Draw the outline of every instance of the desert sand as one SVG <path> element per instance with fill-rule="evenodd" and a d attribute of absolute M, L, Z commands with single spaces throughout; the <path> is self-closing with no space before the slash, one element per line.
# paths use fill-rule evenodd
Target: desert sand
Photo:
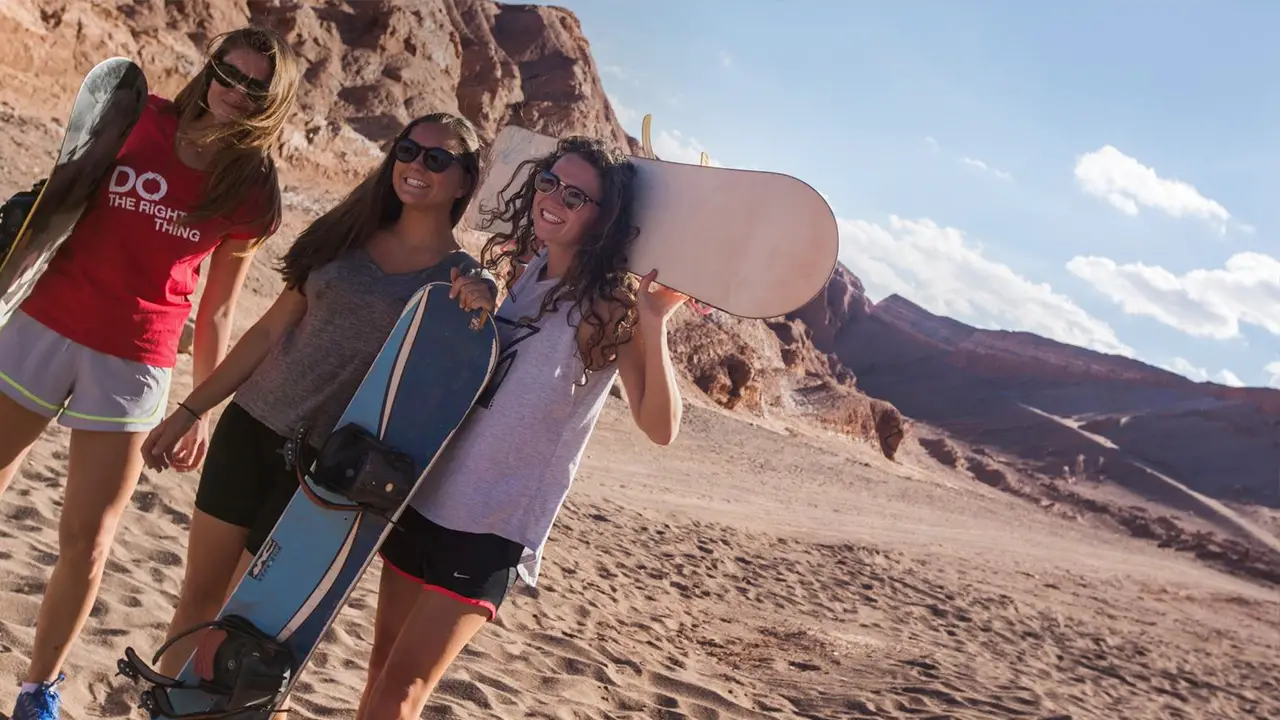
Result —
<path fill-rule="evenodd" d="M 675 445 L 652 447 L 631 424 L 622 399 L 611 399 L 548 549 L 545 573 L 536 591 L 522 585 L 451 671 L 429 706 L 426 717 L 493 718 L 1073 718 L 1277 718 L 1280 709 L 1280 590 L 1225 574 L 1189 556 L 1054 515 L 938 464 L 912 443 L 891 463 L 868 446 L 820 434 L 760 427 L 719 410 L 686 389 L 686 423 Z M 115 662 L 129 644 L 148 655 L 161 642 L 179 586 L 196 475 L 146 473 L 120 530 L 99 601 L 67 667 L 66 718 L 139 716 L 136 686 L 114 673 Z M 26 665 L 39 598 L 56 551 L 56 528 L 66 456 L 66 432 L 55 426 L 46 432 L 0 507 L 0 674 L 13 679 Z M 380 563 L 376 561 L 301 679 L 295 705 L 301 717 L 350 718 L 362 686 Z M 244 316 L 255 317 L 271 295 L 254 290 Z M 10 709 L 17 687 L 8 681 L 0 689 L 0 705 Z M 262 259 L 250 287 L 270 287 Z M 190 368 L 183 364 L 175 394 L 186 393 Z"/>
<path fill-rule="evenodd" d="M 967 472 L 933 458 L 920 443 L 941 447 L 944 434 L 918 422 L 892 462 L 873 444 L 818 431 L 794 417 L 726 412 L 687 382 L 683 432 L 670 448 L 654 447 L 633 427 L 622 399 L 611 398 L 550 542 L 539 588 L 520 587 L 447 676 L 424 716 L 446 718 L 775 718 L 1280 719 L 1280 587 L 1134 536 L 1111 520 L 998 487 L 1039 487 L 1040 480 L 972 465 Z M 490 2 L 417 3 L 468 32 L 468 59 L 493 60 L 463 70 L 461 45 L 440 56 L 458 61 L 441 71 L 435 56 L 407 57 L 399 33 L 421 33 L 422 44 L 462 41 L 397 11 L 387 23 L 361 19 L 384 10 L 373 3 L 305 3 L 293 35 L 300 47 L 333 49 L 352 63 L 318 63 L 286 147 L 294 164 L 316 159 L 330 164 L 285 176 L 286 225 L 254 262 L 235 328 L 241 333 L 265 310 L 280 285 L 269 265 L 301 228 L 355 181 L 345 173 L 373 158 L 340 150 L 355 132 L 343 125 L 308 124 L 307 116 L 346 118 L 370 133 L 406 112 L 398 97 L 448 104 L 481 97 L 485 132 L 514 113 L 538 129 L 553 125 L 622 136 L 575 22 L 553 21 L 563 10 L 508 8 L 499 28 Z M 0 3 L 0 64 L 9 73 L 0 93 L 0 177 L 6 197 L 41 175 L 60 139 L 65 105 L 90 60 L 120 51 L 142 58 L 157 90 L 171 94 L 196 60 L 193 27 L 229 27 L 276 5 L 244 2 L 99 4 L 21 0 Z M 197 474 L 145 473 L 119 532 L 98 603 L 66 666 L 65 718 L 145 717 L 136 706 L 139 688 L 114 672 L 127 645 L 147 656 L 160 644 L 178 593 Z M 0 714 L 11 707 L 31 649 L 39 598 L 54 560 L 68 433 L 55 424 L 40 440 L 0 505 Z M 352 718 L 363 683 L 380 562 L 375 562 L 301 679 L 295 715 L 307 718 Z M 522 81 L 522 62 L 541 74 L 537 51 L 574 59 L 571 71 L 536 84 Z M 190 356 L 180 357 L 171 403 L 190 388 Z M 1090 489 L 1130 506 L 1139 500 L 1101 485 Z M 343 100 L 328 88 L 351 87 L 380 78 Z M 1280 522 L 1266 513 L 1249 516 L 1274 533 Z M 321 23 L 311 6 L 344 6 Z M 321 175 L 341 182 L 322 190 Z M 402 70 L 432 62 L 430 72 Z"/>

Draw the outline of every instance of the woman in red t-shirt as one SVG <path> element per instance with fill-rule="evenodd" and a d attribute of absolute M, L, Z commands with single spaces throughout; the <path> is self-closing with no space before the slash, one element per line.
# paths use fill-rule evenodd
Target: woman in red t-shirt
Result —
<path fill-rule="evenodd" d="M 280 226 L 281 204 L 277 174 L 270 152 L 294 106 L 301 72 L 299 59 L 283 37 L 265 28 L 247 27 L 215 37 L 206 63 L 171 102 L 153 95 L 79 223 L 27 298 L 0 332 L 0 492 L 9 485 L 30 447 L 53 418 L 71 430 L 69 472 L 60 520 L 58 556 L 40 608 L 32 657 L 12 720 L 57 719 L 62 665 L 95 600 L 115 530 L 143 468 L 140 447 L 148 432 L 163 418 L 180 336 L 189 313 L 201 262 L 210 259 L 206 288 L 195 319 L 193 379 L 199 385 L 226 354 L 238 295 L 255 249 Z M 203 455 L 204 429 L 196 426 L 179 445 L 175 466 Z"/>

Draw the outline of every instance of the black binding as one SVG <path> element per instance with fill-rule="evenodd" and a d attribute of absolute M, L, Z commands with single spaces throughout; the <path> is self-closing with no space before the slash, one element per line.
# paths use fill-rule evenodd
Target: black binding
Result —
<path fill-rule="evenodd" d="M 416 480 L 413 457 L 386 444 L 363 427 L 352 423 L 338 428 L 328 436 L 319 452 L 303 452 L 312 448 L 308 442 L 309 426 L 304 423 L 286 445 L 284 452 L 286 464 L 294 467 L 301 487 L 313 502 L 328 509 L 366 512 L 379 516 L 390 524 L 395 524 L 392 517 L 407 501 Z M 307 481 L 308 477 L 317 486 L 346 498 L 352 503 L 347 505 L 330 502 L 318 496 Z M 309 476 L 303 468 L 311 468 Z"/>
<path fill-rule="evenodd" d="M 163 716 L 175 720 L 267 720 L 272 713 L 283 711 L 279 706 L 290 684 L 296 662 L 289 648 L 266 635 L 245 618 L 233 615 L 210 622 L 199 624 L 176 635 L 160 647 L 151 659 L 153 665 L 173 643 L 202 629 L 219 629 L 227 634 L 213 651 L 212 677 L 201 677 L 194 687 L 157 672 L 130 647 L 125 649 L 125 657 L 117 662 L 118 673 L 132 680 L 143 680 L 152 686 L 141 693 L 140 706 L 154 718 Z M 210 710 L 179 714 L 175 709 L 169 694 L 176 690 L 200 690 L 215 697 L 216 701 Z"/>

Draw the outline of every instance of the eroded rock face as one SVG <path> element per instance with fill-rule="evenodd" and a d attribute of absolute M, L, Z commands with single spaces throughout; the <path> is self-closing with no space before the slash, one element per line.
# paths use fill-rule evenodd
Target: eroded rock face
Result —
<path fill-rule="evenodd" d="M 703 318 L 687 308 L 681 308 L 670 322 L 669 343 L 673 359 L 689 376 L 691 380 L 713 400 L 724 407 L 757 415 L 765 414 L 781 391 L 780 382 L 786 371 L 777 342 L 762 322 L 743 320 L 719 313 Z"/>
<path fill-rule="evenodd" d="M 0 49 L 0 67 L 6 71 L 6 93 L 38 104 L 41 111 L 60 116 L 86 70 L 99 60 L 117 54 L 134 58 L 143 66 L 154 91 L 171 96 L 199 66 L 205 44 L 214 34 L 253 22 L 271 27 L 286 36 L 307 65 L 298 111 L 287 135 L 296 146 L 302 137 L 310 153 L 296 152 L 289 158 L 296 166 L 323 165 L 329 144 L 359 145 L 340 131 L 346 125 L 371 142 L 384 143 L 410 118 L 436 110 L 461 112 L 474 121 L 487 141 L 505 124 L 518 124 L 549 134 L 586 133 L 606 138 L 623 147 L 634 147 L 606 99 L 588 43 L 575 16 L 559 7 L 498 4 L 484 0 L 365 0 L 361 2 L 281 0 L 138 0 L 128 3 L 88 3 L 59 0 L 11 0 L 0 7 L 0 32 L 7 40 Z M 334 167 L 351 171 L 350 163 L 333 163 Z"/>
<path fill-rule="evenodd" d="M 412 117 L 438 110 L 462 113 L 475 123 L 486 143 L 507 123 L 551 135 L 582 133 L 600 136 L 638 154 L 638 143 L 623 131 L 606 96 L 588 43 L 574 14 L 553 6 L 501 5 L 487 0 L 138 0 L 116 3 L 87 3 L 64 0 L 6 0 L 0 4 L 0 73 L 6 78 L 0 93 L 0 118 L 23 131 L 0 138 L 0 192 L 13 192 L 44 172 L 61 132 L 66 107 L 86 70 L 105 57 L 124 54 L 143 65 L 153 92 L 171 97 L 200 66 L 207 41 L 215 34 L 254 22 L 282 32 L 306 65 L 297 111 L 286 128 L 279 152 L 288 213 L 319 214 L 312 198 L 344 192 L 377 162 L 387 141 Z M 856 389 L 853 372 L 829 352 L 842 329 L 864 315 L 869 307 L 857 277 L 839 267 L 825 291 L 804 311 L 774 321 L 742 320 L 718 313 L 707 319 L 683 309 L 672 328 L 672 348 L 679 366 L 702 391 L 724 407 L 752 415 L 795 414 L 878 444 L 890 458 L 900 441 L 901 416 L 889 403 L 871 400 Z"/>
<path fill-rule="evenodd" d="M 814 346 L 826 353 L 836 353 L 837 339 L 847 327 L 864 319 L 870 314 L 872 305 L 866 295 L 861 280 L 842 264 L 838 264 L 824 291 L 803 307 L 787 317 L 801 321 L 810 329 Z"/>
<path fill-rule="evenodd" d="M 797 319 L 745 320 L 715 312 L 704 319 L 684 308 L 672 319 L 671 346 L 674 360 L 689 373 L 696 385 L 722 406 L 760 416 L 799 415 L 823 427 L 848 436 L 871 441 L 888 458 L 892 460 L 905 436 L 906 421 L 891 403 L 867 397 L 856 388 L 853 374 L 834 357 L 815 348 L 808 325 Z"/>
<path fill-rule="evenodd" d="M 1054 418 L 1082 418 L 1081 428 L 1161 467 L 1178 480 L 1210 496 L 1280 507 L 1280 492 L 1275 483 L 1275 468 L 1280 466 L 1280 391 L 1258 388 L 1230 388 L 1191 380 L 1130 358 L 1094 352 L 1027 333 L 983 330 L 931 313 L 902 297 L 890 296 L 864 311 L 839 312 L 837 281 L 834 277 L 823 305 L 812 303 L 797 315 L 816 322 L 825 317 L 832 332 L 813 331 L 814 343 L 834 335 L 835 355 L 856 373 L 861 390 L 889 401 L 909 416 L 933 424 L 967 443 L 987 446 L 1030 462 L 1039 472 L 1056 477 L 1082 454 L 1097 454 L 1098 442 Z"/>

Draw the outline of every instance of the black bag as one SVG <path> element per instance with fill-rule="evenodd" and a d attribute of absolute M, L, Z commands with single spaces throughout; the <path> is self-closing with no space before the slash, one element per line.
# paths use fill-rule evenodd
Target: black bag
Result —
<path fill-rule="evenodd" d="M 45 179 L 36 182 L 30 191 L 21 191 L 8 198 L 0 207 L 0 257 L 7 253 L 8 248 L 16 239 L 45 184 Z"/>
<path fill-rule="evenodd" d="M 411 456 L 387 445 L 363 427 L 355 424 L 346 424 L 330 434 L 316 457 L 310 476 L 315 485 L 346 498 L 359 509 L 371 511 L 384 516 L 393 514 L 407 501 L 416 481 L 415 462 Z M 292 455 L 301 475 L 307 466 L 299 462 L 300 448 L 305 446 L 305 430 L 300 430 Z"/>

